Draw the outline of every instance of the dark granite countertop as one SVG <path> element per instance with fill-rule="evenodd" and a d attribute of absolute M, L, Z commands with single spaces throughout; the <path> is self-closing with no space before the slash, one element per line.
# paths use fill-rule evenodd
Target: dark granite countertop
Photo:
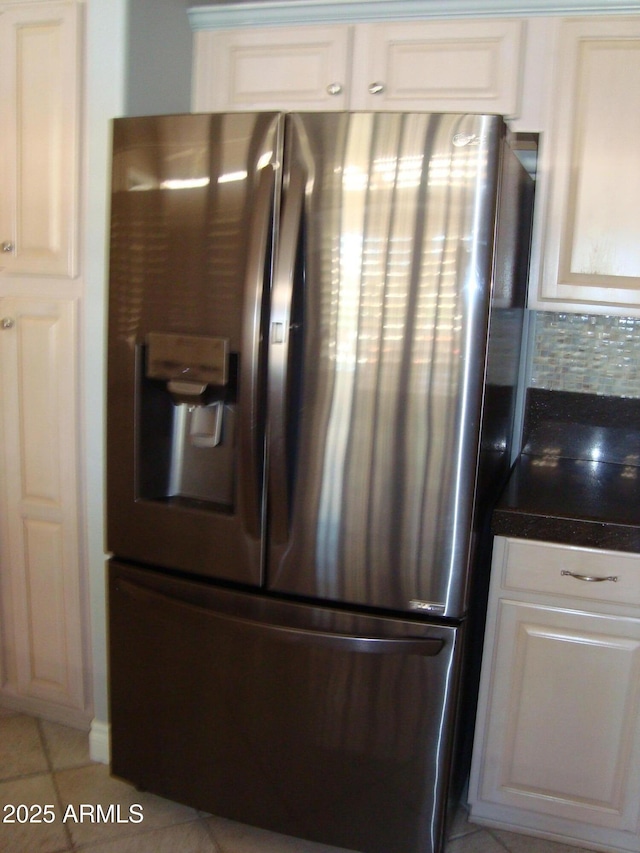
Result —
<path fill-rule="evenodd" d="M 523 450 L 493 514 L 492 529 L 495 534 L 575 545 L 640 553 L 640 400 L 558 392 L 545 392 L 529 388 Z"/>
<path fill-rule="evenodd" d="M 509 481 L 494 512 L 492 527 L 494 533 L 500 535 L 640 553 L 640 469 L 613 463 L 556 458 L 548 458 L 522 455 L 516 464 Z"/>

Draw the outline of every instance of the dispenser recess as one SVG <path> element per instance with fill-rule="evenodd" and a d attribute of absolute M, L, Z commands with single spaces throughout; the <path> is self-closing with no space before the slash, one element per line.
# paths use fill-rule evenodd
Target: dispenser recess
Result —
<path fill-rule="evenodd" d="M 229 343 L 227 338 L 149 332 L 145 341 L 144 369 L 140 371 L 139 494 L 142 499 L 168 501 L 185 505 L 208 505 L 215 510 L 233 511 L 234 501 L 235 440 L 237 355 L 229 352 Z"/>

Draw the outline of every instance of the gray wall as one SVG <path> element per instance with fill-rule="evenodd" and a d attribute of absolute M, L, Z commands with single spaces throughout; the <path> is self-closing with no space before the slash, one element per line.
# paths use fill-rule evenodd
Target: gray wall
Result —
<path fill-rule="evenodd" d="M 191 96 L 192 34 L 187 15 L 187 0 L 129 0 L 128 6 L 126 115 L 161 114 L 190 111 Z"/>

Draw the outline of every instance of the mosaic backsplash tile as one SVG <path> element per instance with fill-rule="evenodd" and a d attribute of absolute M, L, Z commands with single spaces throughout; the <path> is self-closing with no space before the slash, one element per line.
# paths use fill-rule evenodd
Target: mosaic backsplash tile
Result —
<path fill-rule="evenodd" d="M 547 390 L 576 392 L 636 398 L 640 397 L 640 318 L 541 312 L 537 312 L 535 324 L 535 337 L 529 386 Z"/>

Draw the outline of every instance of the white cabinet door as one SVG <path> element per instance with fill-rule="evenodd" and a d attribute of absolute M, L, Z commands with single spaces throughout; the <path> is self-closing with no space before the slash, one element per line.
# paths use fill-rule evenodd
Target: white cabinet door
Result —
<path fill-rule="evenodd" d="M 482 711 L 485 729 L 477 796 L 483 801 L 524 810 L 523 814 L 537 813 L 606 828 L 636 832 L 640 815 L 640 619 L 605 616 L 502 599 L 498 605 L 498 626 L 493 649 L 492 672 L 487 709 Z"/>
<path fill-rule="evenodd" d="M 347 108 L 349 95 L 351 27 L 337 25 L 333 26 L 303 26 L 197 32 L 195 38 L 193 110 L 198 111 L 273 110 L 288 109 L 339 110 Z"/>
<path fill-rule="evenodd" d="M 338 110 L 342 109 L 489 112 L 515 116 L 519 115 L 523 52 L 524 22 L 516 19 L 469 20 L 264 28 L 197 32 L 195 38 L 194 93 L 193 106 L 196 111 L 246 109 L 291 109 Z"/>
<path fill-rule="evenodd" d="M 491 113 L 515 117 L 519 114 L 523 49 L 523 20 L 486 19 L 465 21 L 460 20 L 369 24 L 357 25 L 356 33 L 351 109 L 383 109 Z"/>
<path fill-rule="evenodd" d="M 3 693 L 10 697 L 20 697 L 69 709 L 69 716 L 57 715 L 76 723 L 86 711 L 85 666 L 82 624 L 83 594 L 80 581 L 77 463 L 78 446 L 76 352 L 76 307 L 72 300 L 44 300 L 8 297 L 0 300 L 1 327 L 0 334 L 0 421 L 2 452 L 0 459 L 0 493 L 1 527 L 0 555 L 2 589 Z"/>
<path fill-rule="evenodd" d="M 547 208 L 541 281 L 534 307 L 587 309 L 602 312 L 613 309 L 618 313 L 638 313 L 640 308 L 640 159 L 637 152 L 640 135 L 640 17 L 595 17 L 568 19 L 561 26 L 552 132 L 542 169 L 551 176 L 551 189 Z"/>
<path fill-rule="evenodd" d="M 78 6 L 74 3 L 41 3 L 0 7 L 0 186 L 0 275 L 24 274 L 74 276 L 76 261 L 79 78 L 78 73 Z"/>

